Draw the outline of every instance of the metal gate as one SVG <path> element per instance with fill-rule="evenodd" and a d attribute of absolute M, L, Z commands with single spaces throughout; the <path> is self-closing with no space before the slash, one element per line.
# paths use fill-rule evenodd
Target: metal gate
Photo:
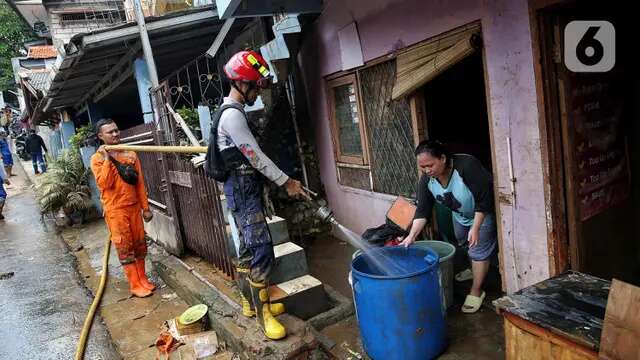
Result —
<path fill-rule="evenodd" d="M 143 169 L 144 178 L 149 200 L 152 204 L 167 213 L 167 203 L 164 193 L 166 190 L 166 177 L 162 168 L 161 161 L 162 159 L 160 154 L 156 153 L 139 152 L 137 155 Z M 156 132 L 156 125 L 152 123 L 140 125 L 121 131 L 121 141 L 123 144 L 136 145 L 155 145 L 159 144 Z"/>
<path fill-rule="evenodd" d="M 225 222 L 217 182 L 207 177 L 204 172 L 203 168 L 195 168 L 189 160 L 174 156 L 168 156 L 169 179 L 173 190 L 185 247 L 207 260 L 228 276 L 232 276 L 233 269 Z"/>
<path fill-rule="evenodd" d="M 221 201 L 221 192 L 217 182 L 207 177 L 202 168 L 196 168 L 187 156 L 172 154 L 162 155 L 165 170 L 162 179 L 166 179 L 167 192 L 171 194 L 180 235 L 186 249 L 205 259 L 230 278 L 234 277 L 234 269 L 232 265 L 229 242 Z M 201 56 L 164 79 L 159 87 L 151 90 L 151 94 L 155 118 L 162 130 L 161 144 L 177 145 L 178 131 L 175 120 L 167 109 L 167 105 L 176 110 L 180 107 L 195 108 L 198 104 L 213 107 L 221 102 L 223 93 L 218 69 L 214 60 Z M 152 162 L 145 162 L 143 166 L 153 168 Z"/>

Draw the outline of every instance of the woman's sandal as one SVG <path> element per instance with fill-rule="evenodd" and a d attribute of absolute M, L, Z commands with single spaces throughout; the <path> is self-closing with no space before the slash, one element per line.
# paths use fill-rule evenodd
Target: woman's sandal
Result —
<path fill-rule="evenodd" d="M 475 296 L 471 295 L 467 295 L 464 303 L 461 309 L 462 313 L 473 313 L 477 312 L 480 308 L 487 294 L 483 291 L 480 297 Z"/>

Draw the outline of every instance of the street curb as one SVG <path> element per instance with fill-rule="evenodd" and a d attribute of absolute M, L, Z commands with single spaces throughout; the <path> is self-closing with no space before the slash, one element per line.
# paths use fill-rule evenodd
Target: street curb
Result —
<path fill-rule="evenodd" d="M 326 284 L 323 284 L 326 293 L 329 301 L 330 309 L 315 316 L 307 320 L 307 323 L 317 330 L 319 331 L 325 328 L 351 316 L 354 314 L 354 307 L 353 302 L 338 292 L 330 286 Z"/>
<path fill-rule="evenodd" d="M 208 317 L 210 327 L 219 334 L 220 338 L 224 339 L 233 351 L 240 354 L 243 359 L 283 360 L 290 359 L 326 359 L 330 356 L 323 350 L 322 342 L 318 337 L 318 332 L 302 320 L 287 314 L 283 314 L 278 317 L 290 331 L 291 335 L 280 341 L 267 341 L 254 320 L 239 315 L 239 305 L 208 282 L 199 274 L 176 257 L 167 253 L 157 246 L 151 246 L 148 255 L 155 269 L 166 284 L 172 288 L 184 301 L 191 305 L 204 303 L 209 307 Z"/>
<path fill-rule="evenodd" d="M 27 181 L 29 182 L 30 186 L 35 186 L 36 182 L 35 175 L 33 175 L 25 169 L 23 162 L 17 155 L 13 154 L 14 158 L 14 168 L 16 164 L 18 164 L 25 175 Z"/>

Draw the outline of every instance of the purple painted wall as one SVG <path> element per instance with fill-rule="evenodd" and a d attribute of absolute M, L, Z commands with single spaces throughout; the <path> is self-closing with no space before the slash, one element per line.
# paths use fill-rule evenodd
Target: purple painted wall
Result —
<path fill-rule="evenodd" d="M 507 291 L 511 292 L 549 277 L 546 210 L 545 206 L 537 106 L 527 0 L 497 0 L 493 1 L 463 0 L 454 2 L 439 0 L 392 0 L 346 1 L 330 0 L 325 3 L 325 9 L 306 38 L 300 57 L 304 64 L 305 79 L 319 154 L 320 167 L 329 202 L 338 220 L 351 229 L 359 233 L 370 227 L 381 224 L 394 197 L 345 187 L 337 183 L 334 154 L 329 125 L 329 116 L 324 77 L 341 70 L 340 52 L 337 32 L 355 20 L 357 24 L 365 62 L 377 58 L 470 22 L 481 20 L 484 41 L 495 180 L 498 194 L 504 194 L 495 198 L 507 199 L 499 203 L 502 260 Z M 511 199 L 506 137 L 512 137 L 512 151 L 518 196 L 516 205 Z"/>

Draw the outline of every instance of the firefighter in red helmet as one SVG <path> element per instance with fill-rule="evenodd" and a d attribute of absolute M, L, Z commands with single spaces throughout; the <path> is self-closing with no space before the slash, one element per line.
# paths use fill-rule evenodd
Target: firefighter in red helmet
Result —
<path fill-rule="evenodd" d="M 249 317 L 256 316 L 258 322 L 269 339 L 277 340 L 286 337 L 286 329 L 273 317 L 285 311 L 283 304 L 270 303 L 268 294 L 269 278 L 275 260 L 272 241 L 263 211 L 262 194 L 262 179 L 265 178 L 285 188 L 289 196 L 309 198 L 299 181 L 290 178 L 281 170 L 263 153 L 248 126 L 244 106 L 254 104 L 261 90 L 270 87 L 272 75 L 266 62 L 256 51 L 241 51 L 232 56 L 223 69 L 231 84 L 231 91 L 213 117 L 206 167 L 208 175 L 219 181 L 223 181 L 227 205 L 241 233 L 241 238 L 237 263 L 237 282 L 242 294 L 242 314 Z"/>

